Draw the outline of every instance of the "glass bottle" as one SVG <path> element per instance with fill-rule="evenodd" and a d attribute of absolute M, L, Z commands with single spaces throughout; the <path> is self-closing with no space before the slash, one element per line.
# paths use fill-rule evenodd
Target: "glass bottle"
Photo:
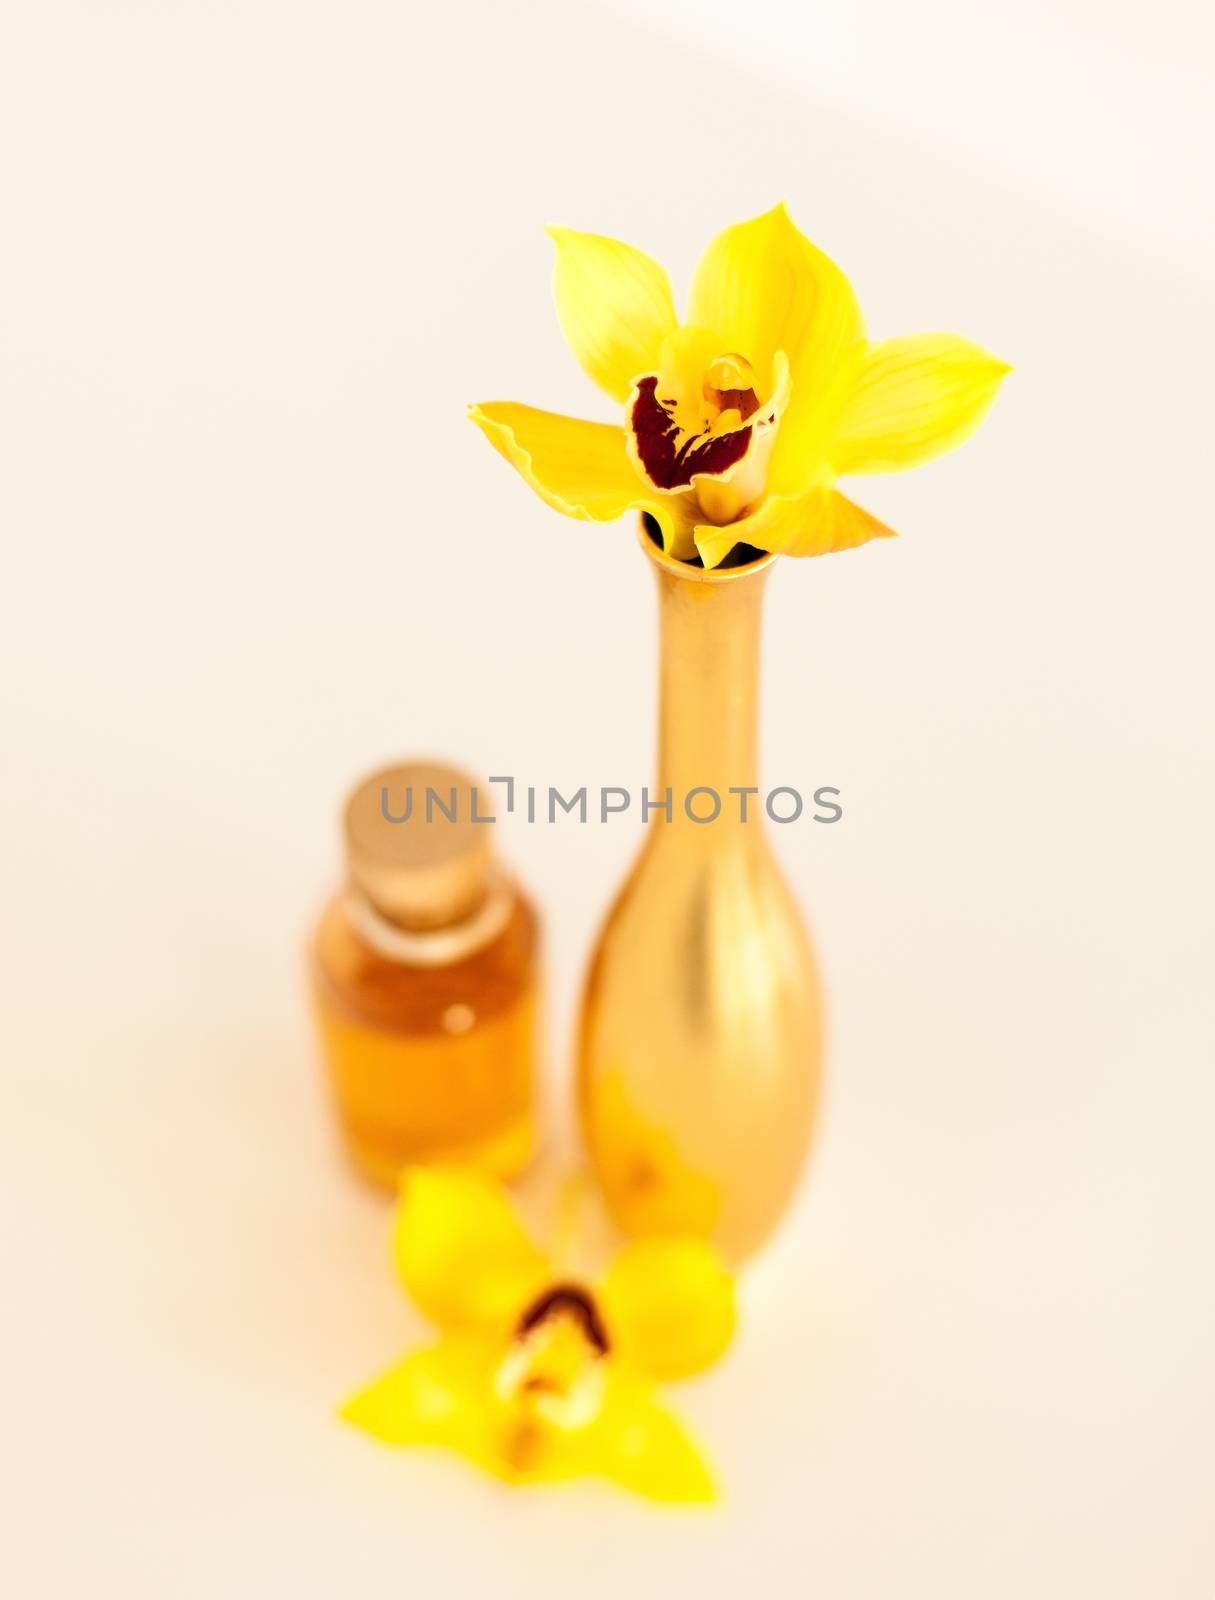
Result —
<path fill-rule="evenodd" d="M 378 771 L 361 783 L 347 802 L 344 823 L 348 881 L 323 912 L 311 948 L 313 1003 L 344 1142 L 358 1171 L 380 1186 L 394 1187 L 403 1165 L 433 1160 L 469 1161 L 505 1178 L 521 1170 L 533 1152 L 538 1009 L 538 917 L 522 890 L 494 861 L 492 816 L 485 793 L 458 769 L 415 762 Z"/>

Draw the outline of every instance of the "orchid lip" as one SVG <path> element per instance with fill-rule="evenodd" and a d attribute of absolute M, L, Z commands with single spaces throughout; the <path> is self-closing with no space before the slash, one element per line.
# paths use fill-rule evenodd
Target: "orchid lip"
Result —
<path fill-rule="evenodd" d="M 649 481 L 658 489 L 675 492 L 690 487 L 696 475 L 720 476 L 738 464 L 746 454 L 751 440 L 751 426 L 720 434 L 711 434 L 707 428 L 699 434 L 690 434 L 680 440 L 681 430 L 674 416 L 674 401 L 657 396 L 658 375 L 647 375 L 638 381 L 635 398 L 629 410 L 629 426 L 641 465 Z"/>

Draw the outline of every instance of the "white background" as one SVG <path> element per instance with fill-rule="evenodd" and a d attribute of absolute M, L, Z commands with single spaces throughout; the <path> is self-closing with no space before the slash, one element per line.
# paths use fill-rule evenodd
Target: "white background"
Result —
<path fill-rule="evenodd" d="M 1209 121 L 1200 74 L 1214 42 L 1205 6 L 871 0 L 755 9 L 677 0 L 607 12 L 557 4 L 46 3 L 0 20 L 0 528 L 3 1272 L 0 1586 L 12 1596 L 519 1595 L 811 1592 L 835 1600 L 1209 1600 L 1215 1589 L 1215 1388 L 1211 605 Z M 427 751 L 541 784 L 644 783 L 652 774 L 654 601 L 630 528 L 567 523 L 532 498 L 462 416 L 467 400 L 507 397 L 608 418 L 561 343 L 549 299 L 549 219 L 630 238 L 666 260 L 681 285 L 710 233 L 779 199 L 852 274 L 875 336 L 952 326 L 1016 365 L 986 429 L 961 453 L 916 474 L 853 486 L 904 538 L 775 572 L 765 641 L 766 780 L 843 789 L 845 821 L 780 829 L 778 844 L 816 932 L 831 1004 L 830 1090 L 816 1159 L 793 1218 L 744 1280 L 745 1329 L 726 1363 L 676 1397 L 721 1466 L 726 1502 L 712 1514 L 665 1515 L 598 1486 L 512 1494 L 451 1461 L 381 1451 L 332 1419 L 334 1401 L 420 1333 L 385 1267 L 385 1212 L 336 1161 L 307 1028 L 301 949 L 338 868 L 336 809 L 351 780 L 383 758 Z M 554 1109 L 562 1117 L 574 994 L 595 921 L 636 845 L 636 828 L 514 823 L 500 841 L 548 915 Z"/>

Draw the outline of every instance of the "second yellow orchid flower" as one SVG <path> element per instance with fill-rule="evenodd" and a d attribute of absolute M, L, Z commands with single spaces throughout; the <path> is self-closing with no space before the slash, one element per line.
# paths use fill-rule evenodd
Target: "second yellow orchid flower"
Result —
<path fill-rule="evenodd" d="M 547 503 L 571 517 L 607 522 L 634 508 L 655 518 L 667 553 L 714 567 L 739 543 L 802 557 L 843 550 L 894 532 L 835 488 L 837 477 L 897 470 L 915 465 L 959 444 L 980 422 L 1009 366 L 958 335 L 939 333 L 870 342 L 851 285 L 837 266 L 796 229 L 783 204 L 752 220 L 727 228 L 709 245 L 694 275 L 687 324 L 679 325 L 666 271 L 641 250 L 605 237 L 556 227 L 555 299 L 562 330 L 588 376 L 624 407 L 624 426 L 581 421 L 508 401 L 473 406 L 469 412 L 492 443 Z"/>
<path fill-rule="evenodd" d="M 625 1245 L 597 1287 L 569 1279 L 529 1239 L 504 1189 L 474 1168 L 415 1168 L 404 1175 L 395 1242 L 397 1266 L 411 1299 L 441 1328 L 439 1341 L 416 1351 L 350 1399 L 342 1415 L 388 1443 L 441 1446 L 456 1451 L 499 1478 L 518 1484 L 598 1474 L 653 1499 L 683 1503 L 712 1499 L 712 1479 L 697 1447 L 655 1393 L 655 1382 L 691 1375 L 715 1361 L 731 1340 L 735 1320 L 733 1284 L 712 1247 L 700 1239 L 649 1237 Z"/>

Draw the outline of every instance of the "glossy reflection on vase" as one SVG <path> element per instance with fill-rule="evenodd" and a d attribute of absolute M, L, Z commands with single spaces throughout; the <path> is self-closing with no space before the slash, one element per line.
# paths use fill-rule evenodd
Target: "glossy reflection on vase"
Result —
<path fill-rule="evenodd" d="M 654 544 L 643 520 L 640 543 L 657 577 L 660 619 L 659 769 L 654 801 L 672 791 L 671 815 L 653 810 L 643 849 L 601 930 L 591 959 L 580 1022 L 579 1099 L 584 1137 L 611 1211 L 634 1234 L 690 1230 L 709 1236 L 735 1261 L 753 1252 L 784 1215 L 804 1164 L 817 1112 L 822 1056 L 821 1004 L 816 966 L 801 916 L 772 853 L 761 794 L 735 794 L 757 788 L 757 704 L 762 598 L 773 555 L 709 571 L 670 559 Z M 696 789 L 692 810 L 709 817 L 719 796 L 722 809 L 713 821 L 692 821 L 683 800 Z"/>

